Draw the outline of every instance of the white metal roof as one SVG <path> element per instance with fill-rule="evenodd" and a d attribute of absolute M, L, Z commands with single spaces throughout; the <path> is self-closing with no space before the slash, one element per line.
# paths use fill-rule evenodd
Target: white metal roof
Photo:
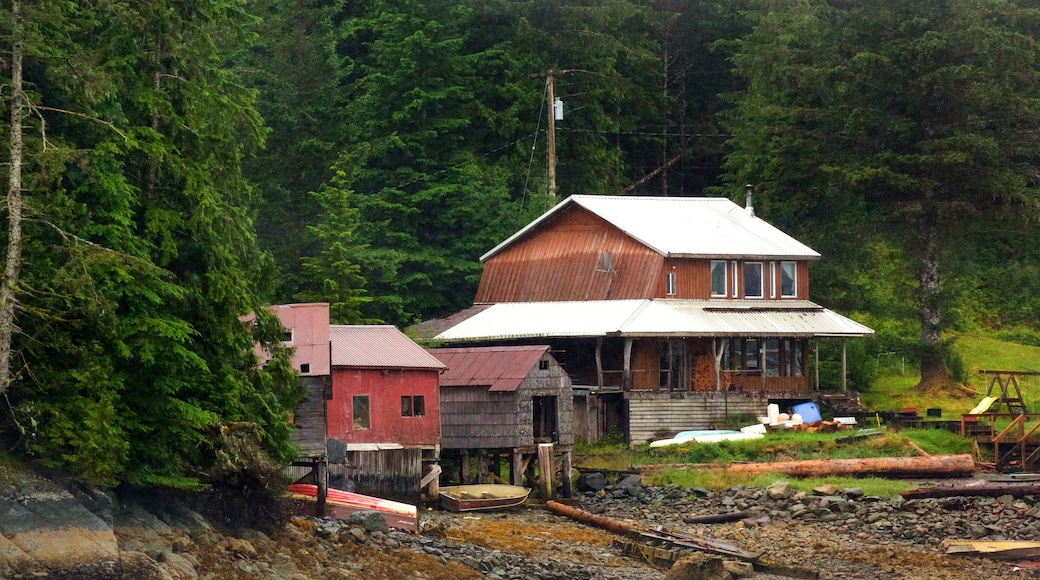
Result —
<path fill-rule="evenodd" d="M 874 336 L 872 329 L 809 301 L 781 301 L 644 299 L 640 300 L 554 302 L 498 303 L 437 335 L 435 339 L 449 343 L 532 338 L 617 336 L 734 336 L 789 337 L 838 336 L 853 337 Z"/>
<path fill-rule="evenodd" d="M 594 213 L 650 248 L 667 257 L 724 258 L 820 259 L 817 252 L 726 198 L 688 197 L 648 197 L 572 195 L 482 256 L 482 261 L 494 255 L 556 213 L 569 206 L 576 204 Z"/>

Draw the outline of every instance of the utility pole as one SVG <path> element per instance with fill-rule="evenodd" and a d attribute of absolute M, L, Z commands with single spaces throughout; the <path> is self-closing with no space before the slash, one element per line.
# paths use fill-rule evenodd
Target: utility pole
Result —
<path fill-rule="evenodd" d="M 548 166 L 549 194 L 552 203 L 555 203 L 556 191 L 556 164 L 555 141 L 555 122 L 557 114 L 562 118 L 562 102 L 558 113 L 557 111 L 553 85 L 554 69 L 549 69 L 544 72 L 530 74 L 531 78 L 545 77 L 546 81 L 548 120 L 547 132 Z M 559 74 L 574 72 L 577 69 L 559 70 Z"/>
<path fill-rule="evenodd" d="M 553 70 L 549 69 L 546 73 L 547 92 L 547 104 L 548 118 L 547 122 L 548 132 L 547 140 L 548 156 L 548 169 L 549 191 L 550 201 L 555 204 L 556 188 L 556 166 L 555 143 L 555 118 L 554 103 Z"/>

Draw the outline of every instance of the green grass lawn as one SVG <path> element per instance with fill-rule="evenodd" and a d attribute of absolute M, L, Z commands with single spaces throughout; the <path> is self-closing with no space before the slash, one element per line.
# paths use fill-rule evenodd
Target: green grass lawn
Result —
<path fill-rule="evenodd" d="M 922 393 L 913 389 L 919 380 L 918 369 L 914 366 L 889 364 L 888 373 L 880 375 L 870 388 L 861 393 L 861 401 L 864 408 L 874 411 L 888 411 L 911 407 L 917 408 L 922 416 L 926 408 L 941 408 L 945 418 L 959 418 L 961 414 L 970 411 L 983 398 L 993 380 L 993 376 L 979 374 L 978 370 L 1040 370 L 1040 348 L 1001 341 L 979 335 L 962 335 L 957 337 L 954 348 L 961 356 L 969 372 L 968 385 L 976 391 L 976 395 L 937 397 L 933 394 Z M 1031 412 L 1040 412 L 1040 376 L 1017 378 L 1027 407 Z M 994 386 L 995 394 L 999 394 L 999 386 Z"/>
<path fill-rule="evenodd" d="M 653 464 L 656 468 L 647 483 L 654 485 L 676 484 L 685 487 L 697 486 L 712 489 L 724 489 L 737 484 L 763 486 L 778 480 L 789 480 L 797 489 L 808 490 L 827 483 L 843 487 L 862 487 L 867 495 L 892 496 L 910 487 L 907 483 L 876 478 L 823 478 L 800 480 L 777 474 L 764 474 L 753 477 L 688 467 L 692 464 L 812 459 L 911 456 L 920 453 L 909 442 L 930 454 L 973 454 L 973 442 L 945 430 L 935 429 L 905 429 L 898 432 L 888 431 L 877 437 L 844 444 L 838 439 L 849 432 L 827 434 L 796 432 L 772 432 L 761 440 L 675 446 L 662 450 L 651 450 L 648 445 L 631 448 L 618 438 L 575 447 L 576 466 L 623 472 L 636 466 Z M 892 411 L 914 406 L 922 417 L 928 408 L 940 408 L 944 420 L 958 419 L 978 404 L 989 388 L 994 376 L 978 374 L 978 370 L 1040 370 L 1040 348 L 1004 342 L 979 335 L 965 335 L 958 338 L 955 347 L 969 370 L 969 385 L 977 394 L 960 394 L 943 397 L 919 392 L 914 388 L 919 379 L 917 368 L 899 363 L 888 365 L 888 372 L 881 375 L 875 384 L 860 394 L 863 408 L 873 411 Z M 1018 382 L 1028 409 L 1040 414 L 1040 377 L 1019 377 Z"/>

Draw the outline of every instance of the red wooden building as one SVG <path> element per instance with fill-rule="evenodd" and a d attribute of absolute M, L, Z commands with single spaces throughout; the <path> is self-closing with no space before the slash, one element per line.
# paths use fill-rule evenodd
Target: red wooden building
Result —
<path fill-rule="evenodd" d="M 351 446 L 361 444 L 396 444 L 401 446 L 434 449 L 440 444 L 440 422 L 438 392 L 438 378 L 445 365 L 392 326 L 356 326 L 332 325 L 330 329 L 332 377 L 332 393 L 327 405 L 328 436 Z"/>
<path fill-rule="evenodd" d="M 750 195 L 744 208 L 725 198 L 628 197 L 572 195 L 484 255 L 484 268 L 473 308 L 440 321 L 425 322 L 420 331 L 445 345 L 547 344 L 569 375 L 581 400 L 575 406 L 594 416 L 595 425 L 575 419 L 590 436 L 607 431 L 623 431 L 635 443 L 675 431 L 708 428 L 735 415 L 749 417 L 764 414 L 768 400 L 789 402 L 816 399 L 821 389 L 814 352 L 820 339 L 872 336 L 873 330 L 809 301 L 809 263 L 820 259 L 820 254 L 754 215 Z M 845 391 L 843 365 L 840 384 L 831 385 Z"/>

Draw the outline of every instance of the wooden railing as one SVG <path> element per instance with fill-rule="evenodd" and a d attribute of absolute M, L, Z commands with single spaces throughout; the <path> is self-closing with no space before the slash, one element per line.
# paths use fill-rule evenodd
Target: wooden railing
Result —
<path fill-rule="evenodd" d="M 990 418 L 992 426 L 1001 418 L 1011 418 L 1011 422 L 998 433 L 992 436 L 991 442 L 994 447 L 994 458 L 996 470 L 1002 472 L 1012 470 L 1025 471 L 1035 469 L 1040 461 L 1040 448 L 1034 436 L 1040 428 L 1040 418 L 1034 417 L 1024 413 L 1016 414 L 1008 414 L 995 413 L 983 415 Z M 1029 427 L 1028 422 L 1035 419 L 1037 421 Z M 1002 451 L 1002 446 L 1005 446 L 1006 451 Z"/>

